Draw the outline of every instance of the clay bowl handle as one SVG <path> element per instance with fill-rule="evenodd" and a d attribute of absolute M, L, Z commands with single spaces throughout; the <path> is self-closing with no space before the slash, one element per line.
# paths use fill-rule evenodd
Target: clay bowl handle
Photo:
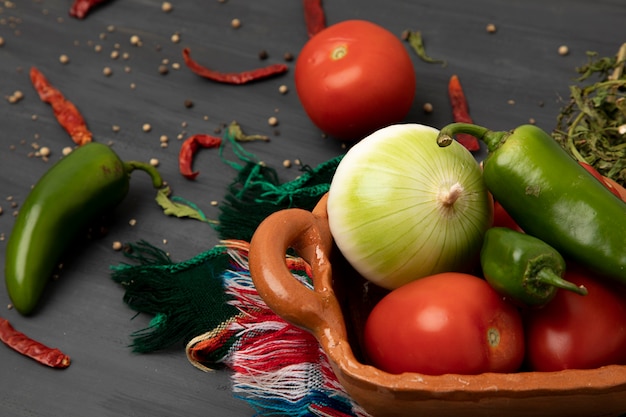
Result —
<path fill-rule="evenodd" d="M 258 293 L 273 311 L 287 321 L 314 334 L 319 340 L 323 338 L 328 340 L 337 337 L 344 337 L 345 328 L 340 328 L 344 318 L 332 288 L 332 271 L 329 259 L 333 246 L 333 242 L 328 225 L 326 213 L 326 196 L 324 196 L 312 212 L 296 208 L 282 210 L 267 217 L 258 227 L 251 241 L 249 252 L 249 265 L 252 278 Z M 286 264 L 286 253 L 289 248 L 294 249 L 298 255 L 310 265 L 312 272 L 313 289 L 308 288 L 293 276 Z M 339 333 L 327 332 L 329 328 L 338 329 Z"/>

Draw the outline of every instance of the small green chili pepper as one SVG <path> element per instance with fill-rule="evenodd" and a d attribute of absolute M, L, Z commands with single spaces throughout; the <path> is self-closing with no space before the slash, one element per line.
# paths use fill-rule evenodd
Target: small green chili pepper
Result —
<path fill-rule="evenodd" d="M 30 192 L 20 209 L 6 246 L 5 275 L 6 286 L 13 306 L 22 314 L 27 315 L 34 311 L 48 281 L 61 256 L 80 231 L 85 229 L 92 221 L 121 202 L 129 190 L 130 173 L 136 169 L 144 170 L 151 176 L 154 187 L 158 188 L 162 186 L 162 180 L 157 170 L 151 165 L 133 161 L 123 162 L 108 145 L 92 142 L 78 148 L 52 166 L 41 178 Z"/>
<path fill-rule="evenodd" d="M 626 284 L 626 205 L 566 152 L 550 135 L 534 125 L 523 125 L 510 132 L 496 132 L 476 125 L 461 123 L 453 123 L 442 129 L 437 140 L 440 146 L 447 146 L 456 133 L 468 133 L 485 142 L 489 152 L 483 163 L 483 172 L 485 183 L 494 197 L 504 208 L 525 232 L 540 239 L 550 245 L 566 258 L 570 258 L 598 272 Z"/>
<path fill-rule="evenodd" d="M 481 251 L 480 258 L 483 274 L 488 283 L 500 294 L 520 305 L 537 307 L 547 304 L 555 295 L 559 288 L 569 290 L 582 295 L 586 295 L 587 291 L 584 287 L 580 287 L 562 278 L 566 265 L 565 260 L 554 248 L 542 241 L 532 236 L 502 227 L 494 227 L 487 230 Z"/>

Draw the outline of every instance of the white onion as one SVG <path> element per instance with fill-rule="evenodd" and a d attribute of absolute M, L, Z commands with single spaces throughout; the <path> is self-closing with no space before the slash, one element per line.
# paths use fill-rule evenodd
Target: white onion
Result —
<path fill-rule="evenodd" d="M 400 124 L 380 129 L 364 139 L 350 149 L 338 166 L 330 187 L 327 206 L 330 230 L 341 253 L 354 268 L 367 279 L 387 289 L 393 289 L 416 279 L 441 272 L 467 270 L 477 258 L 485 232 L 492 222 L 492 206 L 490 196 L 483 181 L 480 167 L 470 152 L 457 142 L 441 149 L 436 142 L 438 129 L 418 124 Z"/>

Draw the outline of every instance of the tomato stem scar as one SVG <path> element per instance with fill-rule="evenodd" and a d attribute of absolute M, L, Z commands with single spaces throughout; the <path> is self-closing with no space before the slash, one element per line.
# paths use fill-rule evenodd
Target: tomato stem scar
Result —
<path fill-rule="evenodd" d="M 487 338 L 488 342 L 491 347 L 496 347 L 499 345 L 501 336 L 497 328 L 489 328 L 487 331 Z"/>
<path fill-rule="evenodd" d="M 348 51 L 348 49 L 346 45 L 341 45 L 336 47 L 331 51 L 331 52 L 330 56 L 332 60 L 339 60 L 343 58 L 347 55 Z"/>

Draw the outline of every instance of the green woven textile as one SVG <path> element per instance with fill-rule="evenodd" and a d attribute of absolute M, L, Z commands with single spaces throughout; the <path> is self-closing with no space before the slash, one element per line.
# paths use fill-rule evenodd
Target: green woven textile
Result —
<path fill-rule="evenodd" d="M 129 246 L 131 250 L 126 254 L 133 264 L 127 263 L 112 267 L 112 279 L 125 288 L 124 300 L 134 311 L 155 315 L 149 327 L 133 334 L 132 348 L 138 352 L 150 352 L 170 347 L 177 344 L 185 344 L 192 338 L 229 321 L 237 312 L 228 302 L 228 296 L 223 292 L 220 274 L 228 267 L 228 257 L 223 247 L 216 246 L 186 261 L 175 263 L 162 251 L 144 241 Z M 221 240 L 239 240 L 249 242 L 258 225 L 270 214 L 276 211 L 294 207 L 312 210 L 322 196 L 328 191 L 332 177 L 342 157 L 338 156 L 314 168 L 304 167 L 300 176 L 290 182 L 280 183 L 276 170 L 247 158 L 243 166 L 230 164 L 239 170 L 236 178 L 228 188 L 216 228 Z"/>

